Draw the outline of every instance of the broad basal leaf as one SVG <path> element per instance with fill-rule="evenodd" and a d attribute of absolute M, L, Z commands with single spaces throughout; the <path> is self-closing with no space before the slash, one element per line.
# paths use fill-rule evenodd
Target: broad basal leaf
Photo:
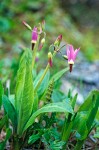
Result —
<path fill-rule="evenodd" d="M 34 113 L 33 114 L 30 118 L 26 125 L 24 129 L 25 130 L 34 123 L 36 117 L 42 113 L 51 112 L 62 112 L 67 113 L 65 112 L 73 113 L 73 111 L 71 105 L 66 101 L 62 101 L 64 102 L 60 102 L 48 104 L 38 110 Z"/>
<path fill-rule="evenodd" d="M 0 107 L 1 109 L 2 101 L 2 96 L 4 92 L 3 87 L 1 81 L 0 82 Z"/>
<path fill-rule="evenodd" d="M 15 104 L 17 112 L 18 120 L 18 129 L 17 133 L 20 135 L 21 135 L 23 128 L 27 122 L 32 112 L 33 108 L 34 96 L 34 92 L 32 76 L 32 54 L 31 50 L 27 49 L 26 49 L 21 59 L 18 72 L 17 77 L 16 91 L 15 96 Z"/>
<path fill-rule="evenodd" d="M 3 98 L 3 105 L 6 112 L 8 116 L 8 117 L 11 121 L 15 129 L 16 129 L 17 123 L 17 118 L 16 111 L 14 107 L 10 101 L 7 96 L 4 95 Z"/>

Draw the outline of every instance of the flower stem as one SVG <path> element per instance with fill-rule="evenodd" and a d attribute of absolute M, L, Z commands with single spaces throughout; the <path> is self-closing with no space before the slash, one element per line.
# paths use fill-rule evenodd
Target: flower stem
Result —
<path fill-rule="evenodd" d="M 38 88 L 43 80 L 46 74 L 50 67 L 49 63 L 48 63 L 44 71 L 44 72 L 36 86 L 34 92 L 35 94 L 37 92 Z M 52 57 L 53 59 L 54 57 L 55 56 L 57 52 L 55 50 Z"/>
<path fill-rule="evenodd" d="M 73 121 L 71 121 L 71 114 L 69 114 L 68 119 L 66 117 L 65 119 L 62 132 L 62 141 L 66 142 L 64 146 L 63 145 L 63 149 L 66 149 L 66 146 L 71 133 L 72 128 L 73 124 Z"/>
<path fill-rule="evenodd" d="M 40 36 L 38 36 L 38 40 L 34 47 L 33 53 L 32 64 L 32 68 L 34 68 L 35 61 L 36 55 L 36 54 L 38 47 Z"/>
<path fill-rule="evenodd" d="M 74 122 L 65 122 L 63 127 L 62 136 L 62 141 L 63 141 L 67 142 L 69 138 L 71 131 L 73 123 Z"/>
<path fill-rule="evenodd" d="M 37 90 L 40 85 L 46 74 L 49 69 L 50 65 L 48 63 L 47 65 L 44 72 L 39 81 L 35 88 L 34 92 L 35 94 Z"/>
<path fill-rule="evenodd" d="M 17 136 L 14 137 L 13 148 L 15 150 L 22 150 L 20 148 L 20 144 L 19 140 Z"/>

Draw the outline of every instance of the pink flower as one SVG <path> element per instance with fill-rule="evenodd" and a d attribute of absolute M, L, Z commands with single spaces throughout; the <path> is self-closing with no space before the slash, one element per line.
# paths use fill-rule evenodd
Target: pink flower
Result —
<path fill-rule="evenodd" d="M 31 43 L 36 43 L 38 38 L 38 36 L 37 27 L 34 27 L 32 31 L 32 39 Z"/>
<path fill-rule="evenodd" d="M 73 65 L 79 51 L 81 49 L 79 48 L 75 50 L 74 49 L 72 45 L 69 45 L 67 49 L 67 55 L 68 63 L 70 66 L 70 73 L 72 70 L 72 65 Z"/>

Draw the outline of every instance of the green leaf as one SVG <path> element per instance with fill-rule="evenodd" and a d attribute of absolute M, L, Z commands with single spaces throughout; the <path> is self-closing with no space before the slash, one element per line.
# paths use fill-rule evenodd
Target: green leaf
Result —
<path fill-rule="evenodd" d="M 47 87 L 49 82 L 50 72 L 48 71 L 45 76 L 41 84 L 40 83 L 40 87 L 39 87 L 37 92 L 39 97 L 41 97 L 46 89 Z M 44 72 L 44 70 L 41 70 L 40 72 L 34 81 L 34 87 L 36 87 L 36 86 Z"/>
<path fill-rule="evenodd" d="M 71 99 L 71 104 L 73 108 L 74 109 L 76 102 L 78 94 L 74 94 L 76 95 L 72 98 Z"/>
<path fill-rule="evenodd" d="M 99 138 L 99 124 L 96 130 L 96 133 L 94 135 L 95 138 Z"/>
<path fill-rule="evenodd" d="M 10 101 L 14 107 L 15 109 L 15 95 L 11 95 L 10 93 L 9 98 Z"/>
<path fill-rule="evenodd" d="M 1 119 L 0 120 L 0 132 L 6 123 L 8 119 L 7 115 L 6 115 Z"/>
<path fill-rule="evenodd" d="M 92 98 L 94 94 L 95 94 L 95 95 L 99 93 L 99 91 L 98 90 L 94 90 L 90 92 L 88 96 L 85 100 L 84 102 L 79 109 L 79 113 L 81 111 L 88 111 L 92 109 L 94 105 L 94 102 Z"/>
<path fill-rule="evenodd" d="M 73 114 L 73 111 L 71 106 L 68 102 L 64 101 L 62 102 L 60 102 L 48 104 L 38 110 L 34 113 L 33 114 L 28 121 L 24 129 L 24 131 L 30 126 L 34 123 L 36 117 L 42 113 L 51 112 L 64 112 L 64 113 L 68 112 Z"/>
<path fill-rule="evenodd" d="M 4 91 L 1 81 L 0 82 L 0 108 L 1 110 L 2 100 L 2 94 L 3 96 Z"/>
<path fill-rule="evenodd" d="M 17 125 L 17 118 L 16 111 L 14 107 L 10 101 L 9 101 L 8 97 L 4 95 L 3 98 L 3 104 L 5 111 L 6 111 L 9 118 L 9 120 L 10 118 L 15 129 Z"/>
<path fill-rule="evenodd" d="M 99 123 L 99 107 L 95 118 Z"/>
<path fill-rule="evenodd" d="M 68 121 L 65 117 L 65 120 L 62 131 L 62 141 L 65 141 L 67 143 L 71 133 L 73 125 L 73 121 L 70 121 L 68 118 Z M 70 114 L 69 113 L 69 115 L 70 115 Z"/>
<path fill-rule="evenodd" d="M 50 141 L 50 149 L 53 150 L 62 150 L 64 148 L 62 148 L 65 143 L 64 141 L 54 140 L 55 141 Z"/>
<path fill-rule="evenodd" d="M 99 92 L 97 93 L 95 93 L 93 97 L 94 106 L 91 111 L 87 120 L 87 128 L 90 130 L 95 118 L 98 111 L 99 105 Z"/>
<path fill-rule="evenodd" d="M 10 138 L 12 132 L 10 128 L 9 127 L 6 131 L 6 136 L 3 142 L 0 143 L 0 150 L 4 150 L 6 145 L 7 140 Z"/>
<path fill-rule="evenodd" d="M 29 118 L 33 110 L 34 96 L 34 92 L 32 76 L 32 51 L 29 49 L 25 49 L 25 51 L 21 59 L 18 72 L 17 77 L 16 91 L 15 96 L 15 104 L 17 112 L 18 120 L 18 128 L 17 132 L 20 136 L 22 133 L 23 129 Z"/>
<path fill-rule="evenodd" d="M 87 121 L 87 114 L 88 116 L 87 112 L 79 112 L 76 117 L 73 124 L 73 130 L 76 130 L 76 138 L 80 140 L 81 140 L 85 139 L 88 134 L 88 131 L 86 123 Z"/>
<path fill-rule="evenodd" d="M 28 144 L 32 144 L 36 141 L 41 137 L 42 133 L 39 133 L 35 135 L 32 135 L 29 137 Z"/>
<path fill-rule="evenodd" d="M 66 68 L 60 71 L 54 75 L 52 76 L 51 80 L 54 80 L 54 82 L 61 78 L 63 74 L 69 70 L 69 68 Z"/>
<path fill-rule="evenodd" d="M 94 134 L 95 139 L 96 138 L 99 138 L 99 132 L 98 132 Z"/>
<path fill-rule="evenodd" d="M 92 91 L 84 103 L 84 104 L 81 105 L 80 109 L 79 109 L 76 117 L 74 121 L 74 125 L 73 128 L 77 131 L 77 135 L 76 133 L 78 139 L 81 140 L 85 140 L 90 132 L 93 128 L 94 127 L 93 124 L 95 120 L 96 115 L 98 111 L 99 105 L 99 94 L 98 90 L 94 90 L 96 91 Z M 89 101 L 90 102 L 92 103 L 90 105 Z M 88 105 L 89 104 L 89 107 Z"/>
<path fill-rule="evenodd" d="M 38 108 L 38 94 L 34 92 L 34 98 L 33 111 L 31 112 L 35 112 Z"/>
<path fill-rule="evenodd" d="M 53 102 L 62 102 L 66 97 L 62 92 L 55 89 L 54 91 L 53 89 L 52 97 L 51 98 Z"/>
<path fill-rule="evenodd" d="M 61 77 L 65 72 L 69 70 L 70 69 L 66 68 L 60 71 L 54 75 L 52 77 L 49 82 L 49 86 L 51 82 L 52 84 L 54 80 L 55 83 L 60 77 L 61 79 Z M 52 97 L 53 101 L 55 100 L 56 101 L 60 101 L 61 99 L 60 98 L 62 94 L 60 93 L 62 92 L 57 92 L 57 93 L 59 96 L 60 97 L 57 96 L 55 91 L 52 93 L 52 95 L 53 99 Z M 45 96 L 48 89 L 47 90 L 47 85 L 46 88 L 44 95 L 42 97 L 44 101 L 45 97 Z M 57 87 L 58 87 L 60 83 L 58 83 Z M 54 99 L 56 96 L 56 100 Z"/>
<path fill-rule="evenodd" d="M 46 149 L 55 150 L 59 150 L 63 149 L 63 145 L 66 143 L 62 141 L 60 141 L 61 136 L 59 132 L 58 132 L 56 128 L 51 128 L 53 129 L 46 130 L 44 134 L 42 136 L 41 140 L 44 144 L 45 146 L 46 144 Z"/>

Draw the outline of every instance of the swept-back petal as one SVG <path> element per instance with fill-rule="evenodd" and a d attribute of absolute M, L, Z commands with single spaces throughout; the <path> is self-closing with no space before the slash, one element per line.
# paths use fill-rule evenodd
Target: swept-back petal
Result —
<path fill-rule="evenodd" d="M 74 60 L 74 49 L 72 45 L 69 45 L 70 55 L 70 59 Z"/>
<path fill-rule="evenodd" d="M 66 50 L 67 53 L 67 57 L 69 61 L 70 59 L 70 52 L 68 48 L 67 51 Z"/>
<path fill-rule="evenodd" d="M 32 40 L 35 44 L 38 38 L 38 36 L 37 27 L 34 27 L 32 31 Z"/>
<path fill-rule="evenodd" d="M 74 53 L 74 62 L 75 60 L 77 55 L 80 49 L 81 48 L 77 49 L 76 49 Z"/>
<path fill-rule="evenodd" d="M 70 54 L 69 45 L 66 45 L 66 53 L 68 59 L 70 56 Z"/>

